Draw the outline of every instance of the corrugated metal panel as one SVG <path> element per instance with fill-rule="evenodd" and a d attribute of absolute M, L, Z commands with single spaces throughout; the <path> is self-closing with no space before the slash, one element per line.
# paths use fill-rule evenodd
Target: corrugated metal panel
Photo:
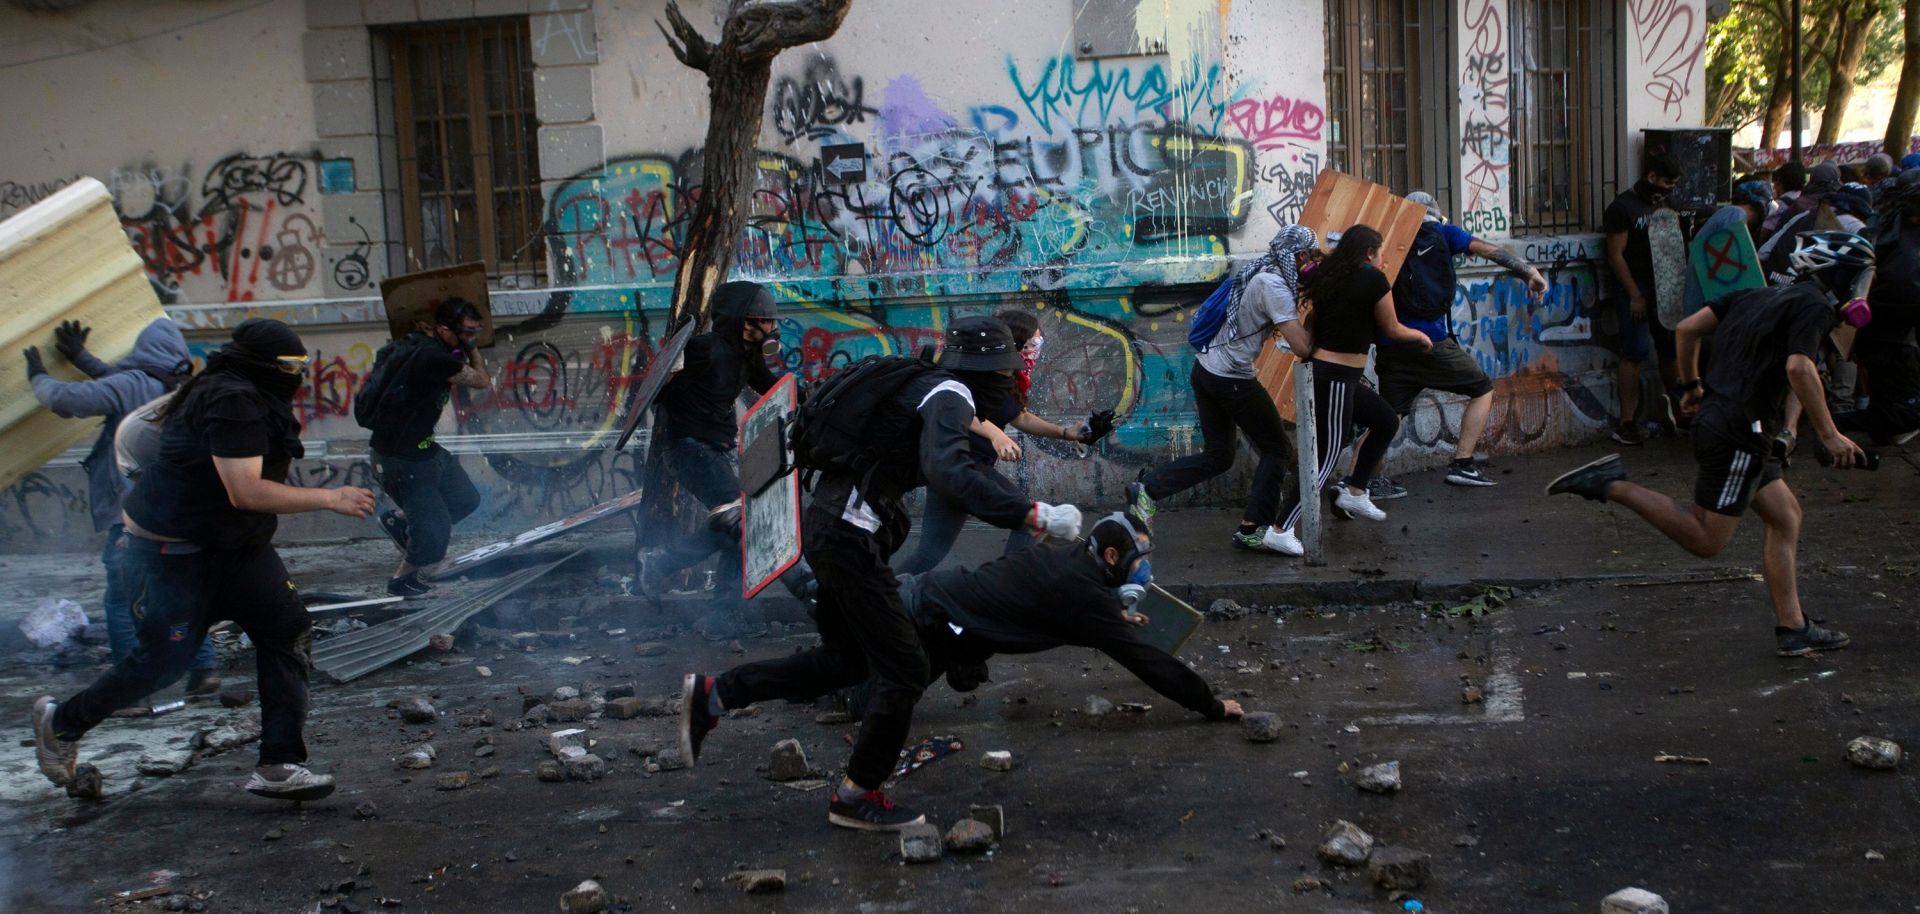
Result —
<path fill-rule="evenodd" d="M 98 420 L 62 420 L 40 406 L 32 393 L 21 350 L 30 345 L 39 345 L 50 373 L 66 381 L 86 379 L 54 351 L 54 328 L 64 319 L 78 320 L 93 328 L 87 344 L 94 354 L 110 362 L 128 355 L 141 328 L 165 316 L 144 272 L 142 263 L 126 238 L 105 187 L 96 180 L 84 178 L 0 224 L 0 466 L 0 487 L 8 486 L 57 455 L 97 433 Z"/>

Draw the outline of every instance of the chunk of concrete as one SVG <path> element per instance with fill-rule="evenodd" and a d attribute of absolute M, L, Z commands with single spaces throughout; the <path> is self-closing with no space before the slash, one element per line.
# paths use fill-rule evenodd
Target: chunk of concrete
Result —
<path fill-rule="evenodd" d="M 1856 766 L 1876 770 L 1892 770 L 1897 768 L 1903 757 L 1903 748 L 1889 739 L 1861 735 L 1847 744 L 1847 757 L 1849 762 Z"/>
<path fill-rule="evenodd" d="M 996 836 L 992 828 L 985 823 L 972 819 L 961 819 L 946 832 L 945 843 L 947 849 L 960 853 L 976 853 L 985 851 L 994 843 Z"/>
<path fill-rule="evenodd" d="M 201 731 L 194 736 L 193 747 L 213 752 L 227 751 L 261 739 L 261 725 L 256 721 L 246 717 L 224 725 Z"/>
<path fill-rule="evenodd" d="M 770 755 L 767 774 L 768 779 L 781 782 L 799 780 L 812 777 L 814 772 L 801 744 L 795 739 L 788 738 L 780 741 L 774 745 Z"/>
<path fill-rule="evenodd" d="M 1112 714 L 1116 709 L 1114 704 L 1109 700 L 1097 695 L 1091 695 L 1086 698 L 1082 709 L 1085 716 L 1092 719 L 1102 718 Z"/>
<path fill-rule="evenodd" d="M 981 758 L 980 763 L 981 767 L 991 770 L 1004 772 L 1013 770 L 1014 760 L 1011 751 L 998 750 L 985 752 Z"/>
<path fill-rule="evenodd" d="M 899 832 L 900 854 L 907 863 L 923 863 L 936 862 L 942 857 L 943 841 L 941 833 L 935 826 L 923 822 L 907 826 Z"/>
<path fill-rule="evenodd" d="M 1368 859 L 1368 874 L 1376 885 L 1386 890 L 1413 890 L 1423 888 L 1431 874 L 1431 855 L 1407 848 L 1387 847 L 1374 851 Z"/>
<path fill-rule="evenodd" d="M 431 767 L 437 755 L 435 748 L 430 744 L 421 744 L 406 751 L 396 759 L 396 764 L 403 769 L 417 770 Z"/>
<path fill-rule="evenodd" d="M 605 706 L 605 715 L 613 719 L 622 720 L 632 719 L 642 716 L 645 710 L 646 700 L 637 697 L 627 696 L 616 698 L 609 698 Z"/>
<path fill-rule="evenodd" d="M 998 804 L 991 805 L 970 805 L 969 818 L 984 823 L 992 830 L 993 836 L 996 841 L 1004 840 L 1006 829 L 1004 807 Z"/>
<path fill-rule="evenodd" d="M 473 773 L 466 771 L 459 771 L 440 775 L 436 782 L 436 789 L 443 791 L 453 791 L 462 790 L 471 785 L 474 778 Z"/>
<path fill-rule="evenodd" d="M 1277 715 L 1271 712 L 1251 712 L 1243 715 L 1243 733 L 1248 742 L 1265 743 L 1276 741 L 1281 735 L 1281 723 Z"/>
<path fill-rule="evenodd" d="M 607 765 L 604 759 L 592 753 L 588 753 L 577 757 L 562 760 L 561 764 L 568 779 L 580 781 L 595 781 L 606 775 Z"/>
<path fill-rule="evenodd" d="M 595 880 L 585 880 L 564 894 L 559 901 L 562 914 L 600 914 L 610 907 L 610 898 L 604 888 Z"/>
<path fill-rule="evenodd" d="M 437 719 L 438 713 L 436 708 L 426 699 L 417 697 L 400 702 L 398 709 L 401 718 L 408 723 L 417 724 L 431 723 Z"/>
<path fill-rule="evenodd" d="M 539 763 L 536 767 L 536 776 L 541 782 L 556 783 L 566 780 L 565 771 L 560 762 L 553 760 L 546 760 Z"/>
<path fill-rule="evenodd" d="M 594 710 L 591 701 L 576 698 L 571 700 L 549 702 L 547 706 L 547 715 L 549 720 L 560 722 L 575 722 L 587 720 Z"/>
<path fill-rule="evenodd" d="M 1630 887 L 1615 892 L 1603 900 L 1602 914 L 1670 914 L 1667 902 L 1660 896 L 1644 889 Z"/>
<path fill-rule="evenodd" d="M 546 743 L 550 753 L 557 758 L 563 758 L 585 754 L 588 749 L 586 731 L 578 727 L 550 732 Z"/>
<path fill-rule="evenodd" d="M 1366 863 L 1373 850 L 1374 838 L 1355 824 L 1345 820 L 1336 820 L 1324 834 L 1322 843 L 1317 847 L 1317 854 L 1323 860 L 1334 865 L 1356 867 Z"/>
<path fill-rule="evenodd" d="M 1361 790 L 1374 793 L 1389 794 L 1398 792 L 1402 787 L 1402 782 L 1399 762 L 1394 760 L 1362 768 L 1357 774 L 1355 784 Z"/>
<path fill-rule="evenodd" d="M 104 780 L 101 770 L 90 763 L 79 763 L 75 768 L 74 775 L 66 786 L 66 792 L 70 798 L 89 800 L 99 800 L 103 794 Z"/>
<path fill-rule="evenodd" d="M 144 753 L 137 762 L 139 774 L 156 777 L 166 777 L 183 771 L 191 765 L 193 760 L 193 752 L 189 749 L 163 749 Z"/>

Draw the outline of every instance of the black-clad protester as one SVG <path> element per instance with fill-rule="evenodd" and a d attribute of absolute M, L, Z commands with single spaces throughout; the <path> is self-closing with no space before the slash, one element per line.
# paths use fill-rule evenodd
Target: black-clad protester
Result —
<path fill-rule="evenodd" d="M 881 447 L 869 469 L 822 472 L 803 520 L 804 553 L 818 578 L 817 612 L 821 646 L 779 659 L 743 665 L 719 677 L 688 673 L 682 684 L 681 750 L 691 763 L 718 719 L 715 703 L 733 707 L 779 698 L 811 698 L 875 678 L 871 705 L 863 721 L 844 778 L 829 800 L 829 822 L 852 829 L 891 831 L 925 820 L 923 815 L 894 804 L 882 790 L 907 739 L 914 707 L 930 678 L 930 661 L 889 563 L 912 526 L 903 498 L 922 485 L 963 505 L 968 513 L 1006 530 L 1020 527 L 1070 539 L 1079 536 L 1080 512 L 1074 506 L 1031 502 L 1006 480 L 983 471 L 971 455 L 968 428 L 976 414 L 975 395 L 987 391 L 1002 396 L 1013 389 L 1021 361 L 1005 323 L 986 316 L 953 321 L 936 368 L 916 369 L 866 420 L 864 436 Z"/>
<path fill-rule="evenodd" d="M 712 299 L 712 329 L 688 339 L 681 366 L 663 388 L 656 405 L 654 433 L 663 443 L 659 451 L 665 472 L 711 512 L 705 528 L 662 547 L 639 549 L 637 583 L 641 594 L 658 600 L 666 576 L 718 555 L 717 586 L 707 614 L 695 624 L 702 636 L 718 641 L 736 637 L 744 631 L 740 574 L 741 551 L 740 510 L 741 489 L 735 464 L 738 441 L 736 404 L 744 388 L 763 395 L 778 381 L 767 360 L 779 345 L 777 305 L 770 291 L 754 281 L 733 281 L 718 286 Z M 801 567 L 782 579 L 797 596 L 808 596 L 811 574 Z"/>
<path fill-rule="evenodd" d="M 435 441 L 435 432 L 454 385 L 482 390 L 492 385 L 476 341 L 483 328 L 481 313 L 472 303 L 457 297 L 444 300 L 436 309 L 431 323 L 421 321 L 413 332 L 381 348 L 367 384 L 356 403 L 356 419 L 372 432 L 369 443 L 377 479 L 398 508 L 395 516 L 380 519 L 403 545 L 405 554 L 386 588 L 392 595 L 417 597 L 431 590 L 417 572 L 445 558 L 453 526 L 479 507 L 480 496 L 456 457 Z"/>
<path fill-rule="evenodd" d="M 205 370 L 182 386 L 169 402 L 157 460 L 146 466 L 123 505 L 128 544 L 122 571 L 141 632 L 135 649 L 82 691 L 62 702 L 42 695 L 30 713 L 40 770 L 57 785 L 73 779 L 81 737 L 119 709 L 177 680 L 187 669 L 214 621 L 233 620 L 255 645 L 262 730 L 258 764 L 245 788 L 258 796 L 294 800 L 316 799 L 333 792 L 333 777 L 309 771 L 304 737 L 311 631 L 308 615 L 272 543 L 279 514 L 330 511 L 361 519 L 373 513 L 373 493 L 355 486 L 327 489 L 288 486 L 284 483 L 291 461 L 304 455 L 291 402 L 304 380 L 307 352 L 295 331 L 277 320 L 251 318 L 234 329 L 232 342 L 207 356 Z"/>

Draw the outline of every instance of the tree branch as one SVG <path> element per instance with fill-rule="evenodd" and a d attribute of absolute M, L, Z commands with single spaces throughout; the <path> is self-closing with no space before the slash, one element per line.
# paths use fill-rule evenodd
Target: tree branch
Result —
<path fill-rule="evenodd" d="M 666 26 L 656 20 L 656 25 L 662 33 L 675 57 L 686 66 L 707 73 L 711 64 L 714 47 L 682 14 L 675 0 L 669 0 L 665 12 L 674 32 L 669 33 Z"/>
<path fill-rule="evenodd" d="M 798 2 L 764 3 L 740 10 L 729 17 L 723 43 L 730 45 L 741 57 L 749 59 L 770 59 L 787 48 L 827 39 L 836 32 L 850 8 L 852 0 L 798 0 Z"/>

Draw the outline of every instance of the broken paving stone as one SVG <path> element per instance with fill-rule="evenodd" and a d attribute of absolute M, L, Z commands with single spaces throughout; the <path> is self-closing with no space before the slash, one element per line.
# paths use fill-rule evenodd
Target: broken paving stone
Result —
<path fill-rule="evenodd" d="M 1284 837 L 1270 829 L 1262 829 L 1254 835 L 1255 840 L 1265 841 L 1273 850 L 1286 850 L 1287 843 Z"/>
<path fill-rule="evenodd" d="M 403 769 L 417 770 L 431 767 L 434 760 L 437 756 L 437 752 L 431 744 L 420 744 L 404 753 L 396 759 L 396 764 Z"/>
<path fill-rule="evenodd" d="M 230 709 L 236 709 L 244 707 L 252 703 L 256 695 L 252 690 L 236 689 L 228 689 L 219 693 L 218 700 L 222 707 Z"/>
<path fill-rule="evenodd" d="M 500 768 L 497 766 L 488 766 L 479 770 L 475 775 L 480 779 L 486 780 L 496 778 L 500 773 Z"/>
<path fill-rule="evenodd" d="M 607 717 L 619 720 L 633 719 L 642 715 L 645 707 L 645 700 L 637 697 L 627 696 L 618 698 L 610 698 L 605 705 L 605 713 Z"/>
<path fill-rule="evenodd" d="M 1103 718 L 1115 712 L 1116 708 L 1111 701 L 1096 695 L 1089 695 L 1083 706 L 1083 713 L 1090 718 Z"/>
<path fill-rule="evenodd" d="M 1317 847 L 1317 853 L 1322 860 L 1336 865 L 1354 867 L 1364 864 L 1372 852 L 1374 841 L 1373 837 L 1353 823 L 1345 820 L 1336 820 L 1323 836 L 1323 842 Z"/>
<path fill-rule="evenodd" d="M 585 880 L 564 894 L 559 901 L 562 914 L 599 914 L 609 909 L 610 901 L 608 894 L 600 884 L 593 880 Z"/>
<path fill-rule="evenodd" d="M 1478 704 L 1484 702 L 1484 693 L 1480 687 L 1470 685 L 1462 689 L 1461 700 L 1463 704 Z"/>
<path fill-rule="evenodd" d="M 555 689 L 551 695 L 550 704 L 579 699 L 582 695 L 578 688 L 571 686 L 562 686 Z"/>
<path fill-rule="evenodd" d="M 284 829 L 276 827 L 264 833 L 263 840 L 268 841 L 278 841 L 286 835 Z"/>
<path fill-rule="evenodd" d="M 652 764 L 657 765 L 661 771 L 679 770 L 691 767 L 690 761 L 676 749 L 675 751 L 665 752 L 655 756 Z"/>
<path fill-rule="evenodd" d="M 789 738 L 776 743 L 771 751 L 766 775 L 768 779 L 781 782 L 799 780 L 812 777 L 814 773 L 802 746 L 797 740 Z"/>
<path fill-rule="evenodd" d="M 546 760 L 539 763 L 536 767 L 536 777 L 543 782 L 554 783 L 566 781 L 565 770 L 558 761 Z"/>
<path fill-rule="evenodd" d="M 649 657 L 663 655 L 667 653 L 669 649 L 666 644 L 659 642 L 643 642 L 635 645 L 634 650 L 636 654 L 642 657 Z"/>
<path fill-rule="evenodd" d="M 969 818 L 984 823 L 992 830 L 994 840 L 998 841 L 1003 840 L 1006 833 L 1005 817 L 1004 808 L 998 804 L 991 805 L 971 805 L 969 809 Z"/>
<path fill-rule="evenodd" d="M 1669 914 L 1669 907 L 1666 901 L 1660 896 L 1644 889 L 1630 887 L 1615 892 L 1603 900 L 1602 914 Z"/>
<path fill-rule="evenodd" d="M 496 747 L 489 745 L 482 745 L 474 749 L 473 754 L 474 758 L 484 758 L 489 757 L 495 754 Z"/>
<path fill-rule="evenodd" d="M 991 770 L 1004 772 L 1011 771 L 1015 765 L 1012 752 L 1003 750 L 985 752 L 982 756 L 980 762 L 981 767 Z"/>
<path fill-rule="evenodd" d="M 550 702 L 547 706 L 547 716 L 550 721 L 563 722 L 573 722 L 584 721 L 591 715 L 593 710 L 591 702 L 581 699 Z"/>
<path fill-rule="evenodd" d="M 193 752 L 189 749 L 181 749 L 173 750 L 163 749 L 145 753 L 138 759 L 137 768 L 140 774 L 157 777 L 166 777 L 183 771 L 191 765 L 193 760 Z"/>
<path fill-rule="evenodd" d="M 475 666 L 475 673 L 484 678 L 492 677 L 493 671 L 488 667 L 483 665 Z"/>
<path fill-rule="evenodd" d="M 1890 740 L 1876 737 L 1860 736 L 1849 742 L 1847 746 L 1847 758 L 1849 762 L 1859 767 L 1877 770 L 1892 770 L 1898 767 L 1903 755 L 1902 747 Z"/>
<path fill-rule="evenodd" d="M 1355 784 L 1361 790 L 1374 793 L 1388 794 L 1398 792 L 1402 787 L 1402 783 L 1399 762 L 1395 760 L 1361 768 L 1356 777 Z"/>
<path fill-rule="evenodd" d="M 945 837 L 945 845 L 948 850 L 963 853 L 975 853 L 987 850 L 996 840 L 996 835 L 992 827 L 985 823 L 970 818 L 959 820 L 949 829 Z"/>
<path fill-rule="evenodd" d="M 942 857 L 943 839 L 941 833 L 935 826 L 923 822 L 907 826 L 899 832 L 899 843 L 901 856 L 907 863 L 923 863 L 936 862 Z"/>
<path fill-rule="evenodd" d="M 438 715 L 436 708 L 428 701 L 422 698 L 413 698 L 401 702 L 398 707 L 401 718 L 408 723 L 417 724 L 431 723 L 437 719 Z"/>
<path fill-rule="evenodd" d="M 550 753 L 560 759 L 582 755 L 588 751 L 588 742 L 585 729 L 571 728 L 552 732 L 548 735 L 547 746 Z"/>
<path fill-rule="evenodd" d="M 261 736 L 261 726 L 257 721 L 247 718 L 197 732 L 191 744 L 196 748 L 216 752 L 226 751 L 259 740 Z"/>
<path fill-rule="evenodd" d="M 578 757 L 566 759 L 560 762 L 568 780 L 594 781 L 604 777 L 607 772 L 607 763 L 600 756 L 589 753 Z"/>
<path fill-rule="evenodd" d="M 65 787 L 68 796 L 75 799 L 98 800 L 102 797 L 104 782 L 103 775 L 99 768 L 89 763 L 81 763 L 76 766 L 73 776 Z"/>
<path fill-rule="evenodd" d="M 451 634 L 443 633 L 435 633 L 429 637 L 428 647 L 433 651 L 443 653 L 453 650 L 455 641 Z"/>
<path fill-rule="evenodd" d="M 436 789 L 443 791 L 453 791 L 465 789 L 473 783 L 474 777 L 471 772 L 461 771 L 441 774 L 436 782 Z"/>
<path fill-rule="evenodd" d="M 356 818 L 362 820 L 370 820 L 376 818 L 378 814 L 377 806 L 372 801 L 364 801 L 355 807 L 354 813 Z"/>
<path fill-rule="evenodd" d="M 1281 736 L 1281 723 L 1277 715 L 1271 712 L 1250 712 L 1243 715 L 1242 721 L 1244 737 L 1249 741 L 1259 743 L 1273 742 Z"/>
<path fill-rule="evenodd" d="M 1409 890 L 1422 888 L 1431 876 L 1431 855 L 1402 847 L 1386 847 L 1373 852 L 1368 861 L 1368 874 L 1375 884 L 1381 888 L 1391 890 L 1402 889 Z"/>
<path fill-rule="evenodd" d="M 750 894 L 766 894 L 784 891 L 787 879 L 785 870 L 780 869 L 739 870 L 726 877 L 737 884 L 743 892 Z"/>
<path fill-rule="evenodd" d="M 1250 614 L 1251 610 L 1230 599 L 1217 599 L 1211 603 L 1205 613 L 1205 618 L 1209 621 L 1230 621 L 1242 618 Z"/>

